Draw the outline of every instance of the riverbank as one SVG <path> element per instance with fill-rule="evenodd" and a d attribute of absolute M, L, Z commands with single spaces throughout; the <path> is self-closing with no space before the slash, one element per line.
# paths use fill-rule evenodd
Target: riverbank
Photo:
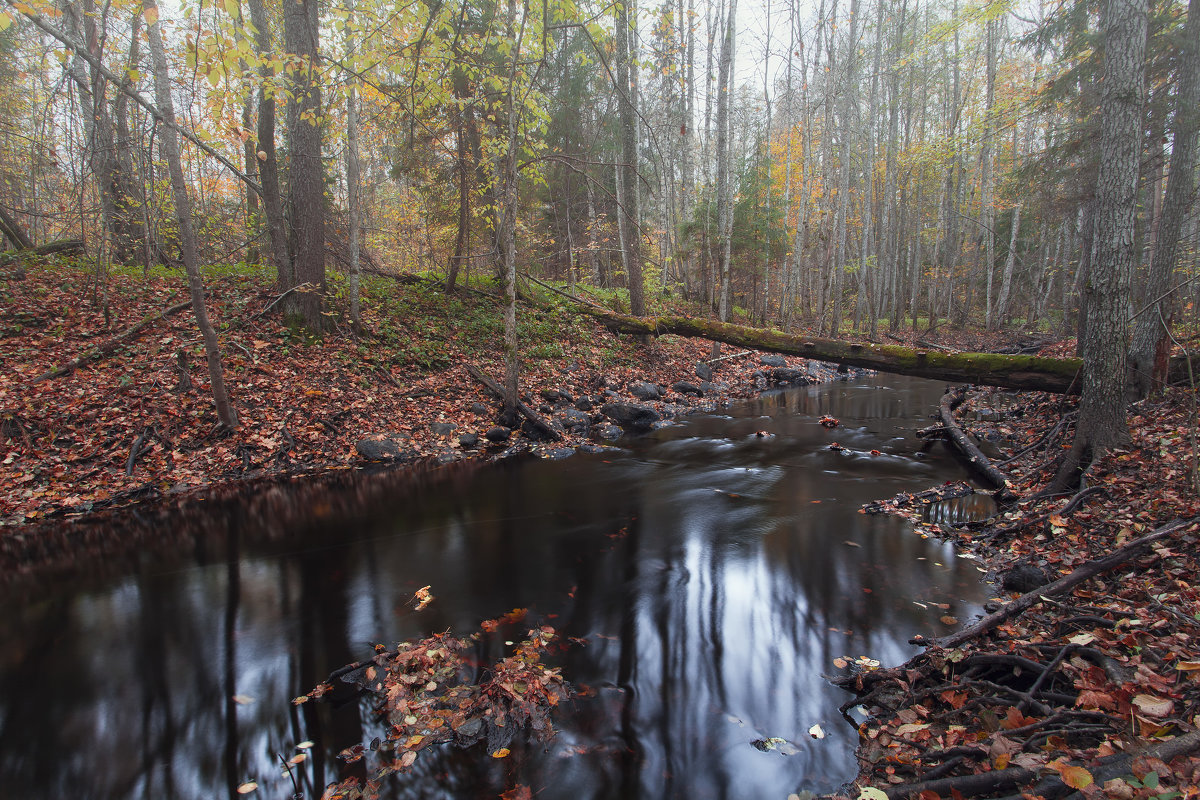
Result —
<path fill-rule="evenodd" d="M 1000 613 L 1028 602 L 1031 608 L 987 626 L 967 627 L 958 635 L 931 642 L 924 652 L 900 667 L 840 677 L 837 682 L 859 695 L 846 704 L 870 715 L 860 726 L 859 779 L 846 790 L 849 797 L 1060 797 L 1165 798 L 1200 796 L 1200 589 L 1194 582 L 1200 571 L 1194 395 L 1179 389 L 1135 405 L 1130 416 L 1131 446 L 1109 454 L 1088 471 L 1084 490 L 1073 496 L 1031 499 L 1050 481 L 1058 455 L 1070 444 L 1075 422 L 1075 400 L 1057 396 L 976 390 L 959 411 L 959 418 L 978 439 L 999 442 L 995 463 L 1007 471 L 1019 502 L 985 523 L 931 525 L 918 507 L 901 509 L 925 535 L 941 536 L 982 557 L 997 578 L 996 595 L 987 610 Z M 1060 588 L 1054 581 L 1085 573 L 1142 536 L 1175 529 L 1072 587 Z"/>
<path fill-rule="evenodd" d="M 368 275 L 363 289 L 364 336 L 352 336 L 344 320 L 335 320 L 335 330 L 317 339 L 285 324 L 270 309 L 278 298 L 267 274 L 233 269 L 209 278 L 209 311 L 221 335 L 226 380 L 241 422 L 230 432 L 217 425 L 200 340 L 177 275 L 116 272 L 100 287 L 90 272 L 72 262 L 0 267 L 0 364 L 0 440 L 6 444 L 0 467 L 0 534 L 47 520 L 64 519 L 153 497 L 180 496 L 246 480 L 351 469 L 372 462 L 493 458 L 522 449 L 560 457 L 574 447 L 600 445 L 620 435 L 619 415 L 633 408 L 638 418 L 622 420 L 629 428 L 751 397 L 771 385 L 827 380 L 834 373 L 830 366 L 726 348 L 714 362 L 710 342 L 663 336 L 643 345 L 545 297 L 544 307 L 521 318 L 521 384 L 526 403 L 557 430 L 558 441 L 498 425 L 498 401 L 468 370 L 503 378 L 503 326 L 498 299 L 470 289 L 448 296 L 432 281 Z M 72 369 L 67 367 L 150 320 L 103 355 Z"/>

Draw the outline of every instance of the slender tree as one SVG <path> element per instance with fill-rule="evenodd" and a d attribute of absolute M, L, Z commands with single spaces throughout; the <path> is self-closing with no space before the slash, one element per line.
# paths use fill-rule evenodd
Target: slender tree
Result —
<path fill-rule="evenodd" d="M 204 342 L 212 392 L 219 420 L 227 428 L 232 429 L 238 427 L 238 416 L 230 401 L 224 382 L 221 355 L 216 333 L 207 313 L 197 244 L 192 222 L 192 205 L 183 171 L 167 62 L 158 20 L 159 10 L 155 0 L 142 0 L 153 66 L 156 103 L 164 123 L 161 133 L 161 148 L 167 161 L 177 218 L 180 240 L 193 310 Z"/>
<path fill-rule="evenodd" d="M 1200 125 L 1200 0 L 1190 0 L 1180 49 L 1178 81 L 1172 125 L 1172 151 L 1169 174 L 1147 286 L 1148 303 L 1136 320 L 1129 358 L 1131 394 L 1135 398 L 1144 398 L 1153 390 L 1162 386 L 1165 378 L 1169 340 L 1168 326 L 1172 309 L 1179 305 L 1171 286 L 1179 256 L 1179 245 L 1188 205 L 1194 196 L 1198 129 Z"/>

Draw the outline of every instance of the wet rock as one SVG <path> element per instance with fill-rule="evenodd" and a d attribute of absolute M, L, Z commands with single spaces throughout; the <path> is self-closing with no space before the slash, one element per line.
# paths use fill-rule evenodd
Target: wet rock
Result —
<path fill-rule="evenodd" d="M 777 367 L 770 370 L 769 376 L 769 380 L 773 383 L 785 385 L 807 385 L 813 382 L 807 371 L 784 367 Z"/>
<path fill-rule="evenodd" d="M 591 420 L 590 416 L 582 411 L 575 409 L 569 409 L 564 411 L 559 415 L 558 420 L 565 429 L 572 432 L 580 433 L 585 435 L 591 424 Z"/>
<path fill-rule="evenodd" d="M 579 452 L 591 454 L 602 454 L 620 452 L 621 448 L 615 447 L 608 445 L 585 443 L 578 447 Z M 621 430 L 615 426 L 611 426 L 615 428 L 619 437 Z"/>
<path fill-rule="evenodd" d="M 1002 575 L 1001 580 L 1002 588 L 1008 591 L 1026 593 L 1050 583 L 1053 579 L 1045 569 L 1031 564 L 1021 564 L 1011 569 Z"/>
<path fill-rule="evenodd" d="M 458 436 L 458 441 L 461 447 L 465 449 L 470 449 L 476 447 L 479 442 L 479 436 L 474 433 L 465 433 Z"/>
<path fill-rule="evenodd" d="M 662 389 L 655 384 L 647 382 L 640 381 L 629 383 L 629 391 L 637 398 L 644 401 L 648 401 L 657 400 L 662 398 Z"/>
<path fill-rule="evenodd" d="M 356 443 L 356 450 L 364 458 L 374 461 L 389 461 L 413 457 L 413 451 L 404 447 L 402 439 L 380 435 L 365 438 Z"/>
<path fill-rule="evenodd" d="M 620 426 L 610 423 L 606 423 L 596 428 L 596 434 L 602 439 L 609 441 L 613 441 L 619 439 L 624 435 L 624 431 Z"/>
<path fill-rule="evenodd" d="M 705 394 L 710 394 L 719 393 L 728 389 L 727 384 L 717 384 L 706 381 L 699 384 L 700 387 Z"/>
<path fill-rule="evenodd" d="M 703 381 L 711 381 L 713 376 L 713 370 L 709 365 L 703 362 L 698 362 L 695 368 L 696 375 Z"/>
<path fill-rule="evenodd" d="M 469 406 L 469 410 L 473 413 L 482 416 L 489 416 L 493 411 L 485 404 L 478 402 L 474 402 Z"/>
<path fill-rule="evenodd" d="M 554 405 L 565 404 L 572 404 L 575 400 L 567 393 L 557 389 L 542 389 L 539 394 L 548 402 Z"/>
<path fill-rule="evenodd" d="M 765 354 L 760 357 L 759 362 L 762 365 L 772 367 L 786 367 L 787 365 L 786 359 L 782 355 L 776 354 Z"/>
<path fill-rule="evenodd" d="M 485 433 L 485 438 L 489 441 L 495 443 L 507 442 L 511 436 L 511 431 L 508 427 L 502 426 L 494 426 Z"/>
<path fill-rule="evenodd" d="M 684 381 L 679 381 L 671 385 L 672 390 L 680 394 L 688 394 L 700 397 L 704 396 L 704 391 L 698 386 L 692 383 Z"/>
<path fill-rule="evenodd" d="M 554 438 L 545 434 L 543 430 L 532 422 L 526 419 L 521 422 L 520 429 L 527 439 L 534 441 L 541 441 Z M 564 432 L 564 427 L 558 420 L 549 420 L 548 423 L 551 428 L 560 433 Z"/>
<path fill-rule="evenodd" d="M 543 458 L 551 460 L 561 460 L 573 456 L 575 452 L 574 448 L 564 447 L 540 450 L 539 455 Z"/>
<path fill-rule="evenodd" d="M 594 408 L 594 404 L 590 398 L 583 396 L 576 400 L 574 404 L 576 409 L 586 412 L 590 411 Z"/>
<path fill-rule="evenodd" d="M 434 422 L 429 425 L 430 430 L 436 435 L 447 437 L 451 435 L 457 430 L 457 426 L 455 424 L 446 422 Z"/>
<path fill-rule="evenodd" d="M 661 415 L 653 408 L 638 404 L 622 402 L 607 403 L 602 407 L 601 412 L 624 428 L 636 430 L 649 430 L 653 424 L 661 419 Z"/>

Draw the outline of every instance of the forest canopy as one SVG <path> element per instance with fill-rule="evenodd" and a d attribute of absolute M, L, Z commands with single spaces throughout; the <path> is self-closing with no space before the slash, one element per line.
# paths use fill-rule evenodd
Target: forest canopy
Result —
<path fill-rule="evenodd" d="M 315 328 L 337 315 L 357 320 L 357 290 L 333 300 L 325 267 L 348 275 L 360 268 L 436 273 L 449 287 L 514 271 L 567 283 L 626 290 L 633 313 L 645 313 L 645 297 L 682 296 L 748 321 L 829 333 L 972 323 L 1072 331 L 1085 323 L 1090 271 L 1098 247 L 1105 22 L 1100 2 L 1080 0 L 1041 6 L 953 0 L 826 0 L 737 6 L 736 0 L 609 4 L 555 0 L 542 3 L 229 0 L 173 3 L 7 0 L 0 13 L 0 153 L 0 227 L 12 247 L 80 237 L 98 262 L 181 265 L 183 244 L 163 146 L 165 127 L 176 127 L 200 264 L 245 261 L 275 269 L 281 290 L 306 286 L 287 300 Z M 1162 0 L 1147 10 L 1139 136 L 1130 309 L 1158 303 L 1168 319 L 1193 320 L 1198 221 L 1193 190 L 1169 193 L 1170 166 L 1196 128 L 1187 124 L 1187 9 L 1179 0 Z M 151 33 L 160 28 L 176 126 L 164 125 L 163 99 L 155 96 Z M 1152 265 L 1168 225 L 1176 238 L 1166 282 L 1153 280 Z M 1181 168 L 1194 181 L 1195 148 Z"/>

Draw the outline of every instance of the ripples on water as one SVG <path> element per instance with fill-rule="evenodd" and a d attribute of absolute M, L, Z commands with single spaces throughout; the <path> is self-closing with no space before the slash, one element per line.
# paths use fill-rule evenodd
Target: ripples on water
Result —
<path fill-rule="evenodd" d="M 910 635 L 943 633 L 944 614 L 968 620 L 984 597 L 975 565 L 941 543 L 920 538 L 898 519 L 859 515 L 859 504 L 963 476 L 939 447 L 923 458 L 914 435 L 941 392 L 940 384 L 889 376 L 773 394 L 724 416 L 696 417 L 632 442 L 620 453 L 453 469 L 413 477 L 370 476 L 335 495 L 276 489 L 271 497 L 168 516 L 148 514 L 124 524 L 156 526 L 180 544 L 21 591 L 14 586 L 0 630 L 0 797 L 205 798 L 232 794 L 241 781 L 258 779 L 260 797 L 290 797 L 274 754 L 290 755 L 299 741 L 315 741 L 312 756 L 297 772 L 308 798 L 340 775 L 336 751 L 376 734 L 356 705 L 289 704 L 339 665 L 370 655 L 372 645 L 450 629 L 463 633 L 514 607 L 530 607 L 530 618 L 585 641 L 562 657 L 565 677 L 587 691 L 557 718 L 558 737 L 496 761 L 479 752 L 422 751 L 415 770 L 385 791 L 386 797 L 490 797 L 524 783 L 540 798 L 782 798 L 797 790 L 829 791 L 853 776 L 856 733 L 836 711 L 849 696 L 826 683 L 835 658 L 865 656 L 896 664 L 911 655 Z M 419 616 L 408 611 L 406 600 L 428 583 L 438 600 Z M 752 748 L 753 739 L 785 738 L 787 755 Z M 840 418 L 844 427 L 828 432 L 815 422 L 824 413 Z M 505 650 L 499 637 L 481 645 L 493 657 Z M 807 735 L 814 724 L 828 733 L 820 740 Z"/>

